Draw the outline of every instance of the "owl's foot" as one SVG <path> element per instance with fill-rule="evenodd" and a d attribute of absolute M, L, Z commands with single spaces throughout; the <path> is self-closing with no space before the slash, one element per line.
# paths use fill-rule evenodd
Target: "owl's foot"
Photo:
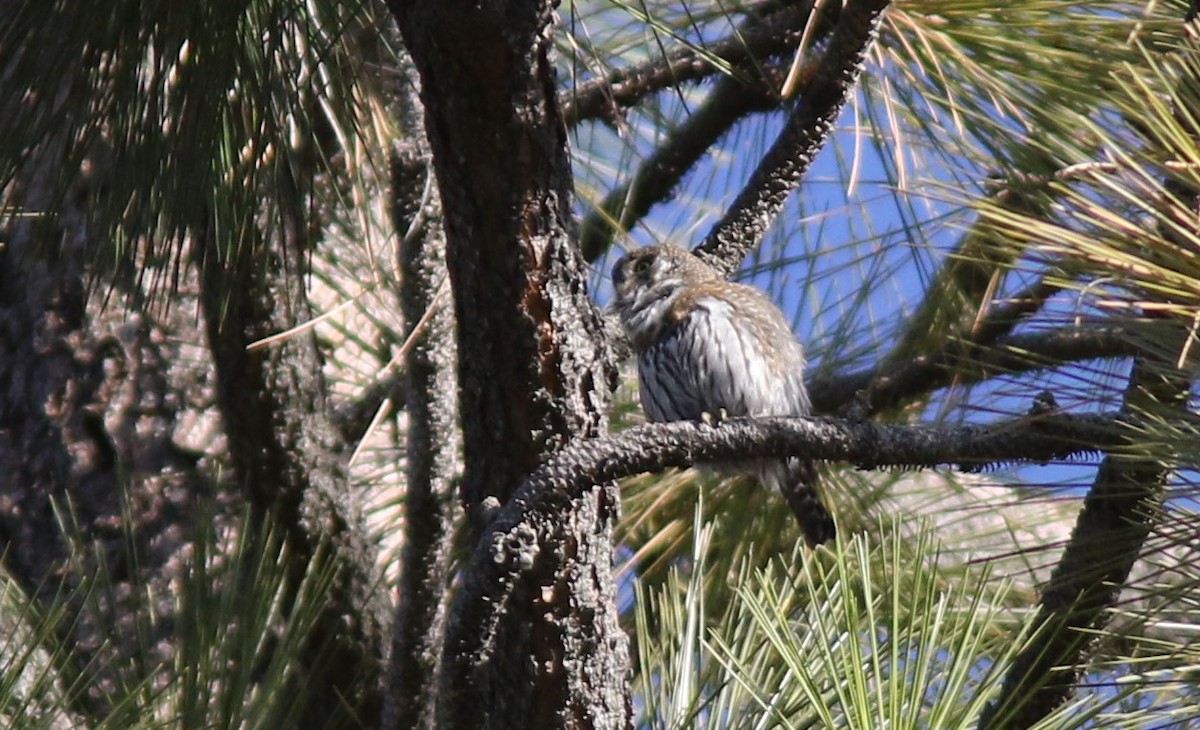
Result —
<path fill-rule="evenodd" d="M 702 412 L 700 416 L 700 422 L 707 426 L 715 428 L 728 418 L 728 412 L 724 407 L 717 409 L 716 413 L 707 411 Z"/>
<path fill-rule="evenodd" d="M 871 393 L 866 389 L 861 389 L 856 392 L 854 397 L 851 402 L 842 408 L 838 415 L 850 421 L 858 423 L 866 422 L 872 413 Z"/>

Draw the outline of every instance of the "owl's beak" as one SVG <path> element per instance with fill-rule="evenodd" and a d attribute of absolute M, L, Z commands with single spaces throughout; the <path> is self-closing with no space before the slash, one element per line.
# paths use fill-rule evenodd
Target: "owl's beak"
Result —
<path fill-rule="evenodd" d="M 622 258 L 614 266 L 612 273 L 612 278 L 614 289 L 619 296 L 624 293 L 626 278 L 626 259 Z"/>

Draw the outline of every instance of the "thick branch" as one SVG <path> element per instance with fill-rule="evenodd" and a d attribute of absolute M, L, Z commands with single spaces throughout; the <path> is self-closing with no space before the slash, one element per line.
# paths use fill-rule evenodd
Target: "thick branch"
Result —
<path fill-rule="evenodd" d="M 598 312 L 588 296 L 584 264 L 573 239 L 572 184 L 566 132 L 557 102 L 551 3 L 542 0 L 405 2 L 388 1 L 419 74 L 429 139 L 444 213 L 447 255 L 457 322 L 460 405 L 464 452 L 463 500 L 476 512 L 494 500 L 504 501 L 540 463 L 575 438 L 591 436 L 606 430 L 608 401 L 617 374 Z M 630 712 L 627 653 L 616 610 L 616 586 L 612 577 L 612 526 L 620 503 L 614 486 L 596 488 L 543 534 L 551 589 L 509 607 L 497 662 L 467 681 L 443 668 L 438 700 L 438 727 L 616 727 L 628 724 Z M 449 631 L 472 631 L 453 610 Z M 442 666 L 460 661 L 448 641 Z"/>
<path fill-rule="evenodd" d="M 383 726 L 385 730 L 434 727 L 437 681 L 444 632 L 448 579 L 455 508 L 451 484 L 459 463 L 453 310 L 448 307 L 437 307 L 405 357 L 407 429 L 407 463 L 404 498 L 405 540 L 397 598 Z M 393 218 L 396 229 L 406 240 L 398 249 L 402 303 L 408 338 L 434 305 L 446 273 L 445 248 L 440 225 L 440 206 L 436 196 L 425 196 L 431 161 L 419 124 L 393 161 Z"/>
<path fill-rule="evenodd" d="M 281 235 L 270 247 L 257 239 L 259 232 L 252 224 L 228 232 L 229 240 L 218 241 L 216 221 L 203 221 L 196 232 L 205 324 L 217 376 L 217 398 L 237 479 L 257 521 L 270 524 L 284 536 L 291 589 L 295 590 L 317 561 L 333 560 L 338 569 L 319 618 L 315 620 L 303 656 L 307 664 L 306 707 L 315 726 L 340 722 L 355 716 L 379 717 L 382 707 L 383 622 L 386 608 L 376 591 L 375 542 L 368 536 L 358 494 L 350 489 L 343 443 L 328 410 L 321 355 L 312 332 L 302 332 L 270 347 L 250 348 L 251 343 L 312 318 L 305 289 L 305 263 L 312 247 L 307 198 L 292 168 L 284 168 L 275 178 L 283 204 L 278 212 Z M 268 247 L 275 256 L 270 265 L 263 265 Z M 284 599 L 288 611 L 295 593 Z"/>
<path fill-rule="evenodd" d="M 774 457 L 803 455 L 810 458 L 847 463 L 865 469 L 948 466 L 972 471 L 1007 463 L 1042 463 L 1110 450 L 1127 442 L 1116 414 L 1033 413 L 1010 420 L 988 425 L 910 426 L 826 418 L 728 418 L 716 426 L 690 422 L 643 424 L 615 435 L 576 442 L 549 461 L 526 481 L 515 498 L 535 501 L 550 490 L 574 498 L 590 484 L 620 479 L 634 474 L 702 463 L 743 461 Z"/>
<path fill-rule="evenodd" d="M 455 606 L 462 620 L 447 638 L 448 654 L 454 664 L 445 668 L 465 684 L 487 668 L 497 647 L 497 629 L 511 603 L 538 593 L 544 571 L 538 531 L 587 494 L 592 485 L 663 468 L 801 454 L 810 457 L 851 463 L 864 468 L 926 466 L 948 463 L 975 470 L 991 464 L 1021 461 L 1041 462 L 1110 449 L 1124 443 L 1126 437 L 1111 415 L 1043 415 L 1024 416 L 1001 424 L 948 427 L 891 426 L 865 422 L 812 418 L 728 419 L 716 427 L 690 422 L 642 425 L 612 436 L 574 442 L 531 476 L 499 514 L 471 556 Z"/>
<path fill-rule="evenodd" d="M 552 15 L 548 3 L 389 2 L 420 75 L 426 122 L 445 219 L 448 261 L 458 322 L 460 387 L 464 441 L 463 501 L 473 506 L 494 495 L 502 500 L 564 439 L 603 429 L 609 374 L 602 372 L 608 353 L 602 337 L 599 316 L 588 296 L 580 258 L 567 230 L 572 225 L 570 160 L 566 150 L 566 135 L 556 101 L 551 37 Z"/>
<path fill-rule="evenodd" d="M 737 269 L 746 254 L 758 245 L 789 195 L 797 186 L 832 131 L 833 125 L 846 102 L 864 64 L 867 52 L 876 34 L 887 0 L 857 0 L 844 7 L 814 81 L 788 118 L 782 131 L 724 217 L 715 225 L 696 252 L 727 274 Z"/>

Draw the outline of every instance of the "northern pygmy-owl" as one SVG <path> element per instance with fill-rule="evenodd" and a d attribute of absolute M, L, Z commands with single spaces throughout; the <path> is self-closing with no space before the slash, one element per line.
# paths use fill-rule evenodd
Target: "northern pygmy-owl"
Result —
<path fill-rule="evenodd" d="M 641 404 L 650 421 L 699 420 L 705 413 L 715 415 L 722 411 L 731 416 L 797 416 L 809 414 L 810 404 L 803 380 L 804 352 L 779 309 L 755 288 L 726 281 L 718 272 L 689 252 L 670 244 L 638 249 L 619 260 L 612 271 L 616 297 L 612 305 L 637 353 Z M 780 489 L 797 517 L 808 542 L 817 546 L 835 535 L 834 522 L 815 491 L 816 471 L 812 461 L 789 458 L 756 462 L 745 467 L 747 471 L 756 471 L 761 482 Z"/>

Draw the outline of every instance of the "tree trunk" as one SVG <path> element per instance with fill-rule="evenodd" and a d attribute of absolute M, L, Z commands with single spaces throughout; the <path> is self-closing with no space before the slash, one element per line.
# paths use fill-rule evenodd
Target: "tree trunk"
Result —
<path fill-rule="evenodd" d="M 321 728 L 361 718 L 378 718 L 382 710 L 383 630 L 386 609 L 376 590 L 375 546 L 367 535 L 359 496 L 351 490 L 346 462 L 347 451 L 329 413 L 320 353 L 311 329 L 298 332 L 270 345 L 256 347 L 255 342 L 312 319 L 303 275 L 312 250 L 305 195 L 293 188 L 293 205 L 280 211 L 282 242 L 270 249 L 245 237 L 259 235 L 248 225 L 235 232 L 236 240 L 217 240 L 212 224 L 197 232 L 204 316 L 217 373 L 217 397 L 236 477 L 252 509 L 251 530 L 266 522 L 283 537 L 291 590 L 295 590 L 316 559 L 337 561 L 337 576 L 305 651 L 306 708 L 303 727 Z"/>
<path fill-rule="evenodd" d="M 465 474 L 461 496 L 474 521 L 474 533 L 487 535 L 487 517 L 534 468 L 571 439 L 603 433 L 615 369 L 597 310 L 588 298 L 584 265 L 573 240 L 572 183 L 565 130 L 557 104 L 551 38 L 553 17 L 549 3 L 394 2 L 389 3 L 420 74 L 426 121 L 445 218 L 447 253 L 457 324 Z M 538 523 L 525 546 L 499 545 L 497 559 L 530 559 L 530 566 L 498 612 L 494 633 L 463 624 L 457 609 L 452 611 L 443 661 L 439 717 L 441 727 L 617 727 L 629 723 L 626 639 L 618 624 L 612 569 L 612 525 L 620 505 L 614 484 L 589 489 L 581 500 L 563 504 L 554 519 Z M 478 589 L 471 575 L 462 576 L 461 594 Z"/>

